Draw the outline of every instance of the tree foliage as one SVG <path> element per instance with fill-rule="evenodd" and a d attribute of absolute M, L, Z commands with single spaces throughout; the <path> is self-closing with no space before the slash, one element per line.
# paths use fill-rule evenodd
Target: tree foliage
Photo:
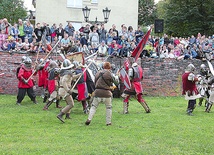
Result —
<path fill-rule="evenodd" d="M 27 14 L 26 9 L 25 7 L 24 9 L 24 5 L 22 0 L 0 0 L 0 19 L 5 18 L 7 18 L 10 23 L 16 22 L 19 18 L 25 18 Z"/>
<path fill-rule="evenodd" d="M 140 25 L 147 26 L 155 23 L 154 22 L 154 21 L 156 17 L 156 7 L 154 3 L 154 0 L 139 0 L 138 15 L 138 24 Z"/>
<path fill-rule="evenodd" d="M 171 34 L 175 36 L 181 36 L 185 37 L 193 35 L 195 35 L 199 33 L 206 35 L 211 35 L 213 34 L 214 22 L 214 1 L 212 0 L 178 0 L 180 1 L 174 0 L 163 0 L 165 1 L 160 1 L 157 6 L 158 17 L 164 19 L 164 29 L 166 33 Z"/>

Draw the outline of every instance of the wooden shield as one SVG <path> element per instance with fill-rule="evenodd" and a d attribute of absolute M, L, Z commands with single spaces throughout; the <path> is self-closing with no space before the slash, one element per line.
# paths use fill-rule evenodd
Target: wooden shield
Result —
<path fill-rule="evenodd" d="M 85 63 L 84 56 L 83 52 L 74 52 L 76 53 L 69 54 L 65 57 L 71 61 L 71 62 L 76 61 L 81 62 L 84 66 Z"/>

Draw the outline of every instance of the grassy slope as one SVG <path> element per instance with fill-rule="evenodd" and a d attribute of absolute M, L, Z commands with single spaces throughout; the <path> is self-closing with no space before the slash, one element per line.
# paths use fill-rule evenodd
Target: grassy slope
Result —
<path fill-rule="evenodd" d="M 112 126 L 105 126 L 105 108 L 103 104 L 100 105 L 94 118 L 89 126 L 85 126 L 84 123 L 88 116 L 83 114 L 81 104 L 76 102 L 71 115 L 72 119 L 63 124 L 55 117 L 59 111 L 53 103 L 48 111 L 43 111 L 42 108 L 44 105 L 41 98 L 38 98 L 40 104 L 34 105 L 26 96 L 21 106 L 15 106 L 16 96 L 0 95 L 0 107 L 1 111 L 0 116 L 1 121 L 0 126 L 0 154 L 52 154 L 165 154 L 186 154 L 213 154 L 214 150 L 213 119 L 214 112 L 208 113 L 204 112 L 204 107 L 197 107 L 194 112 L 194 116 L 187 116 L 185 113 L 187 102 L 181 97 L 147 97 L 145 98 L 152 111 L 150 114 L 146 114 L 139 103 L 134 98 L 130 103 L 129 112 L 131 113 L 127 115 L 122 115 L 122 99 L 113 99 L 113 115 Z M 60 104 L 65 105 L 64 101 Z"/>

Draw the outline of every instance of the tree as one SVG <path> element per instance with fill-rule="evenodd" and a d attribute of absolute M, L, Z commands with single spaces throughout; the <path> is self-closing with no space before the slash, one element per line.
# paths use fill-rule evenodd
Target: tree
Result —
<path fill-rule="evenodd" d="M 187 37 L 193 35 L 195 35 L 200 32 L 202 34 L 207 35 L 211 35 L 213 34 L 214 22 L 214 1 L 212 0 L 206 0 L 208 1 L 200 0 L 178 0 L 180 1 L 174 0 L 166 0 L 159 2 L 158 6 L 157 4 L 158 15 L 163 18 L 165 22 L 164 25 L 165 32 L 172 35 L 177 36 Z"/>
<path fill-rule="evenodd" d="M 155 23 L 154 22 L 154 21 L 156 17 L 156 7 L 154 3 L 154 0 L 139 0 L 138 15 L 138 24 L 140 25 L 147 26 Z"/>
<path fill-rule="evenodd" d="M 7 18 L 10 23 L 16 22 L 19 18 L 25 18 L 27 14 L 26 8 L 24 8 L 24 2 L 21 0 L 0 0 L 0 19 L 5 18 Z"/>

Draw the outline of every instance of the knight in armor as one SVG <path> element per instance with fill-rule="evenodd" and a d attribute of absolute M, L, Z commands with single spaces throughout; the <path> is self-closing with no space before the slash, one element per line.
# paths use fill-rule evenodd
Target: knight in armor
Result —
<path fill-rule="evenodd" d="M 62 108 L 59 104 L 60 99 L 58 94 L 59 78 L 60 68 L 58 66 L 57 62 L 52 60 L 49 65 L 48 70 L 48 91 L 50 95 L 50 98 L 49 96 L 48 101 L 44 107 L 43 110 L 48 110 L 48 108 L 54 101 L 55 99 L 56 101 L 56 108 Z"/>
<path fill-rule="evenodd" d="M 86 99 L 88 98 L 88 91 L 86 83 L 87 76 L 86 72 L 87 71 L 83 72 L 85 69 L 85 68 L 81 63 L 76 61 L 75 63 L 74 61 L 75 67 L 75 73 L 78 74 L 82 74 L 82 75 L 79 80 L 78 78 L 78 80 L 75 88 L 77 91 L 78 92 L 73 93 L 73 98 L 78 98 L 76 99 L 82 103 L 83 111 L 86 114 L 88 114 L 89 111 L 88 106 Z M 77 81 L 73 81 L 74 83 Z"/>
<path fill-rule="evenodd" d="M 130 68 L 128 70 L 128 75 L 130 79 L 131 84 L 131 88 L 129 89 L 125 87 L 124 91 L 122 95 L 123 99 L 124 97 L 123 104 L 123 112 L 124 114 L 128 114 L 129 113 L 128 111 L 129 103 L 129 99 L 132 95 L 136 95 L 137 99 L 138 102 L 142 105 L 146 112 L 146 113 L 150 113 L 151 111 L 145 100 L 143 99 L 142 94 L 143 90 L 142 85 L 143 74 L 143 70 L 141 66 L 136 62 L 134 62 Z"/>
<path fill-rule="evenodd" d="M 76 92 L 74 90 L 73 93 L 73 98 L 78 98 L 76 99 L 82 103 L 83 111 L 86 114 L 88 114 L 89 110 L 89 106 L 86 100 L 90 98 L 89 94 L 92 94 L 95 89 L 95 86 L 87 69 L 79 62 L 76 61 L 74 62 L 75 66 L 75 73 L 78 74 L 82 74 L 82 76 L 78 80 L 75 88 Z M 74 82 L 76 82 L 75 80 Z"/>
<path fill-rule="evenodd" d="M 18 92 L 16 105 L 21 105 L 21 103 L 25 96 L 26 92 L 27 92 L 28 95 L 33 102 L 33 103 L 37 104 L 36 97 L 33 87 L 34 87 L 34 82 L 32 78 L 29 77 L 33 74 L 32 64 L 32 60 L 28 57 L 26 57 L 23 61 L 23 66 L 22 64 L 18 72 L 18 81 L 19 79 L 18 86 Z"/>
<path fill-rule="evenodd" d="M 72 80 L 74 80 L 78 78 L 81 74 L 77 74 L 77 76 L 72 69 L 74 67 L 74 63 L 73 65 L 70 61 L 71 60 L 65 59 L 62 64 L 61 71 L 60 70 L 59 93 L 59 97 L 60 97 L 64 98 L 67 104 L 60 112 L 57 116 L 57 117 L 60 121 L 64 123 L 65 122 L 63 118 L 63 117 L 66 113 L 66 118 L 70 118 L 70 111 L 73 107 L 74 105 L 74 101 L 71 95 L 72 95 L 73 90 L 71 90 L 71 86 Z"/>
<path fill-rule="evenodd" d="M 189 64 L 185 70 L 185 72 L 182 76 L 182 83 L 183 89 L 182 93 L 185 97 L 185 100 L 188 100 L 187 114 L 191 116 L 192 115 L 193 115 L 192 113 L 195 108 L 196 103 L 196 99 L 201 97 L 201 96 L 198 91 L 197 89 L 196 82 L 201 80 L 201 77 L 198 77 L 194 74 L 195 68 L 193 64 Z"/>
<path fill-rule="evenodd" d="M 40 62 L 39 69 L 36 69 L 40 71 L 39 72 L 38 74 L 39 76 L 38 81 L 39 79 L 38 84 L 39 87 L 43 87 L 43 91 L 44 95 L 43 103 L 45 103 L 47 100 L 50 94 L 48 92 L 48 67 L 50 63 L 50 59 L 46 60 L 44 63 L 44 60 L 41 60 Z M 43 64 L 40 63 L 43 62 Z"/>
<path fill-rule="evenodd" d="M 198 88 L 199 92 L 202 97 L 200 98 L 199 99 L 199 106 L 201 106 L 204 99 L 205 98 L 206 100 L 205 105 L 206 107 L 207 100 L 209 97 L 209 92 L 208 83 L 207 83 L 210 76 L 210 73 L 205 64 L 201 64 L 200 68 L 200 72 L 201 80 L 198 84 Z"/>
<path fill-rule="evenodd" d="M 208 112 L 209 113 L 214 102 L 214 77 L 211 77 L 208 81 L 208 86 L 210 90 L 209 91 L 210 93 L 207 104 L 205 105 L 206 107 L 205 112 Z"/>
<path fill-rule="evenodd" d="M 24 60 L 28 57 L 25 56 L 22 56 L 20 65 L 21 66 L 17 67 L 16 72 L 16 76 L 18 79 L 18 74 L 20 69 L 24 64 Z"/>

